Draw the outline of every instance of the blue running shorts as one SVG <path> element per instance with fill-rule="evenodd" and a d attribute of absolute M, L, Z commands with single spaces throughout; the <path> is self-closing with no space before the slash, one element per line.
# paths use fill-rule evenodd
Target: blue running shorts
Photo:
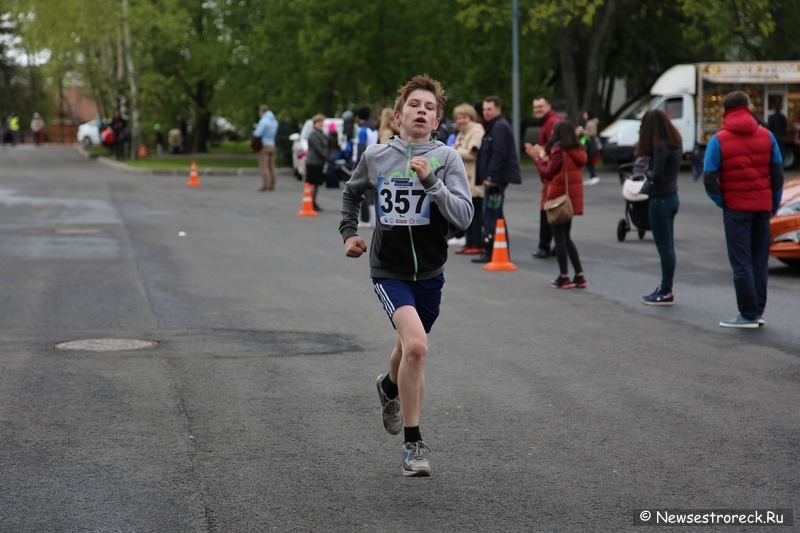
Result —
<path fill-rule="evenodd" d="M 426 333 L 430 333 L 432 326 L 439 314 L 443 284 L 445 280 L 442 273 L 433 278 L 420 281 L 408 281 L 384 278 L 373 278 L 374 289 L 387 314 L 391 320 L 396 309 L 404 305 L 411 305 L 416 309 Z"/>

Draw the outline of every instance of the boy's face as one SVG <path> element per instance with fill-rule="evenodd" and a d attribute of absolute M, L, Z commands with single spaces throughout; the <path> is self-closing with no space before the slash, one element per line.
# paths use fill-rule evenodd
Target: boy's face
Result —
<path fill-rule="evenodd" d="M 415 139 L 420 139 L 429 136 L 432 131 L 438 127 L 439 123 L 437 108 L 437 102 L 434 94 L 429 91 L 418 89 L 409 94 L 401 111 L 394 113 L 395 122 L 401 127 L 401 138 L 408 137 Z"/>

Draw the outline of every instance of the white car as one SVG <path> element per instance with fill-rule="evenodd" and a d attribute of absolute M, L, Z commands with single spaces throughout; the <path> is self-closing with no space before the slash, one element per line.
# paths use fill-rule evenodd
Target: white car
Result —
<path fill-rule="evenodd" d="M 303 179 L 305 172 L 305 159 L 308 149 L 308 137 L 313 128 L 313 124 L 310 119 L 305 121 L 300 133 L 295 133 L 289 136 L 289 140 L 292 141 L 292 161 L 295 176 L 299 179 Z M 334 123 L 340 135 L 339 135 L 342 140 L 343 118 L 325 118 L 323 125 L 323 133 L 327 135 L 329 124 Z M 358 125 L 354 125 L 354 131 L 350 133 L 353 139 L 357 134 Z"/>
<path fill-rule="evenodd" d="M 77 140 L 87 148 L 93 145 L 100 145 L 101 143 L 100 135 L 96 121 L 91 121 L 80 125 L 77 132 Z"/>

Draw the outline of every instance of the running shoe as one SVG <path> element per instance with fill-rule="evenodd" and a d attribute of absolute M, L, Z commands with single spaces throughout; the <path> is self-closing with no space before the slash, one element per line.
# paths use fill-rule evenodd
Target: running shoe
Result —
<path fill-rule="evenodd" d="M 560 276 L 554 280 L 550 282 L 554 288 L 563 289 L 570 289 L 575 286 L 572 280 L 568 277 L 565 278 Z"/>
<path fill-rule="evenodd" d="M 426 477 L 431 475 L 431 470 L 428 458 L 429 447 L 422 441 L 418 441 L 412 443 L 408 442 L 403 445 L 401 464 L 401 468 L 404 476 L 411 477 Z"/>
<path fill-rule="evenodd" d="M 718 324 L 722 327 L 731 328 L 756 329 L 760 326 L 758 320 L 749 320 L 745 318 L 740 315 L 740 316 L 722 321 Z"/>
<path fill-rule="evenodd" d="M 674 304 L 674 294 L 672 291 L 668 292 L 662 291 L 660 287 L 649 295 L 642 297 L 642 303 L 646 305 L 666 306 Z"/>
<path fill-rule="evenodd" d="M 377 388 L 381 405 L 381 417 L 386 431 L 393 435 L 399 434 L 403 428 L 403 421 L 399 396 L 394 399 L 389 399 L 384 392 L 382 386 L 382 382 L 387 374 L 378 375 L 377 382 Z"/>
<path fill-rule="evenodd" d="M 587 281 L 583 275 L 578 276 L 577 274 L 573 279 L 572 282 L 576 288 L 585 288 L 589 285 Z"/>

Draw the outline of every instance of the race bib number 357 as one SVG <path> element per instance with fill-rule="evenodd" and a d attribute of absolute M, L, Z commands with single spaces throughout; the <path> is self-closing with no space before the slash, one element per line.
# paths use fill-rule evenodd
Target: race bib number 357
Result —
<path fill-rule="evenodd" d="M 410 226 L 430 224 L 430 198 L 425 194 L 424 189 L 417 178 L 396 177 L 390 178 L 378 177 L 377 184 L 379 198 L 378 215 L 382 224 L 389 225 L 406 225 Z"/>

